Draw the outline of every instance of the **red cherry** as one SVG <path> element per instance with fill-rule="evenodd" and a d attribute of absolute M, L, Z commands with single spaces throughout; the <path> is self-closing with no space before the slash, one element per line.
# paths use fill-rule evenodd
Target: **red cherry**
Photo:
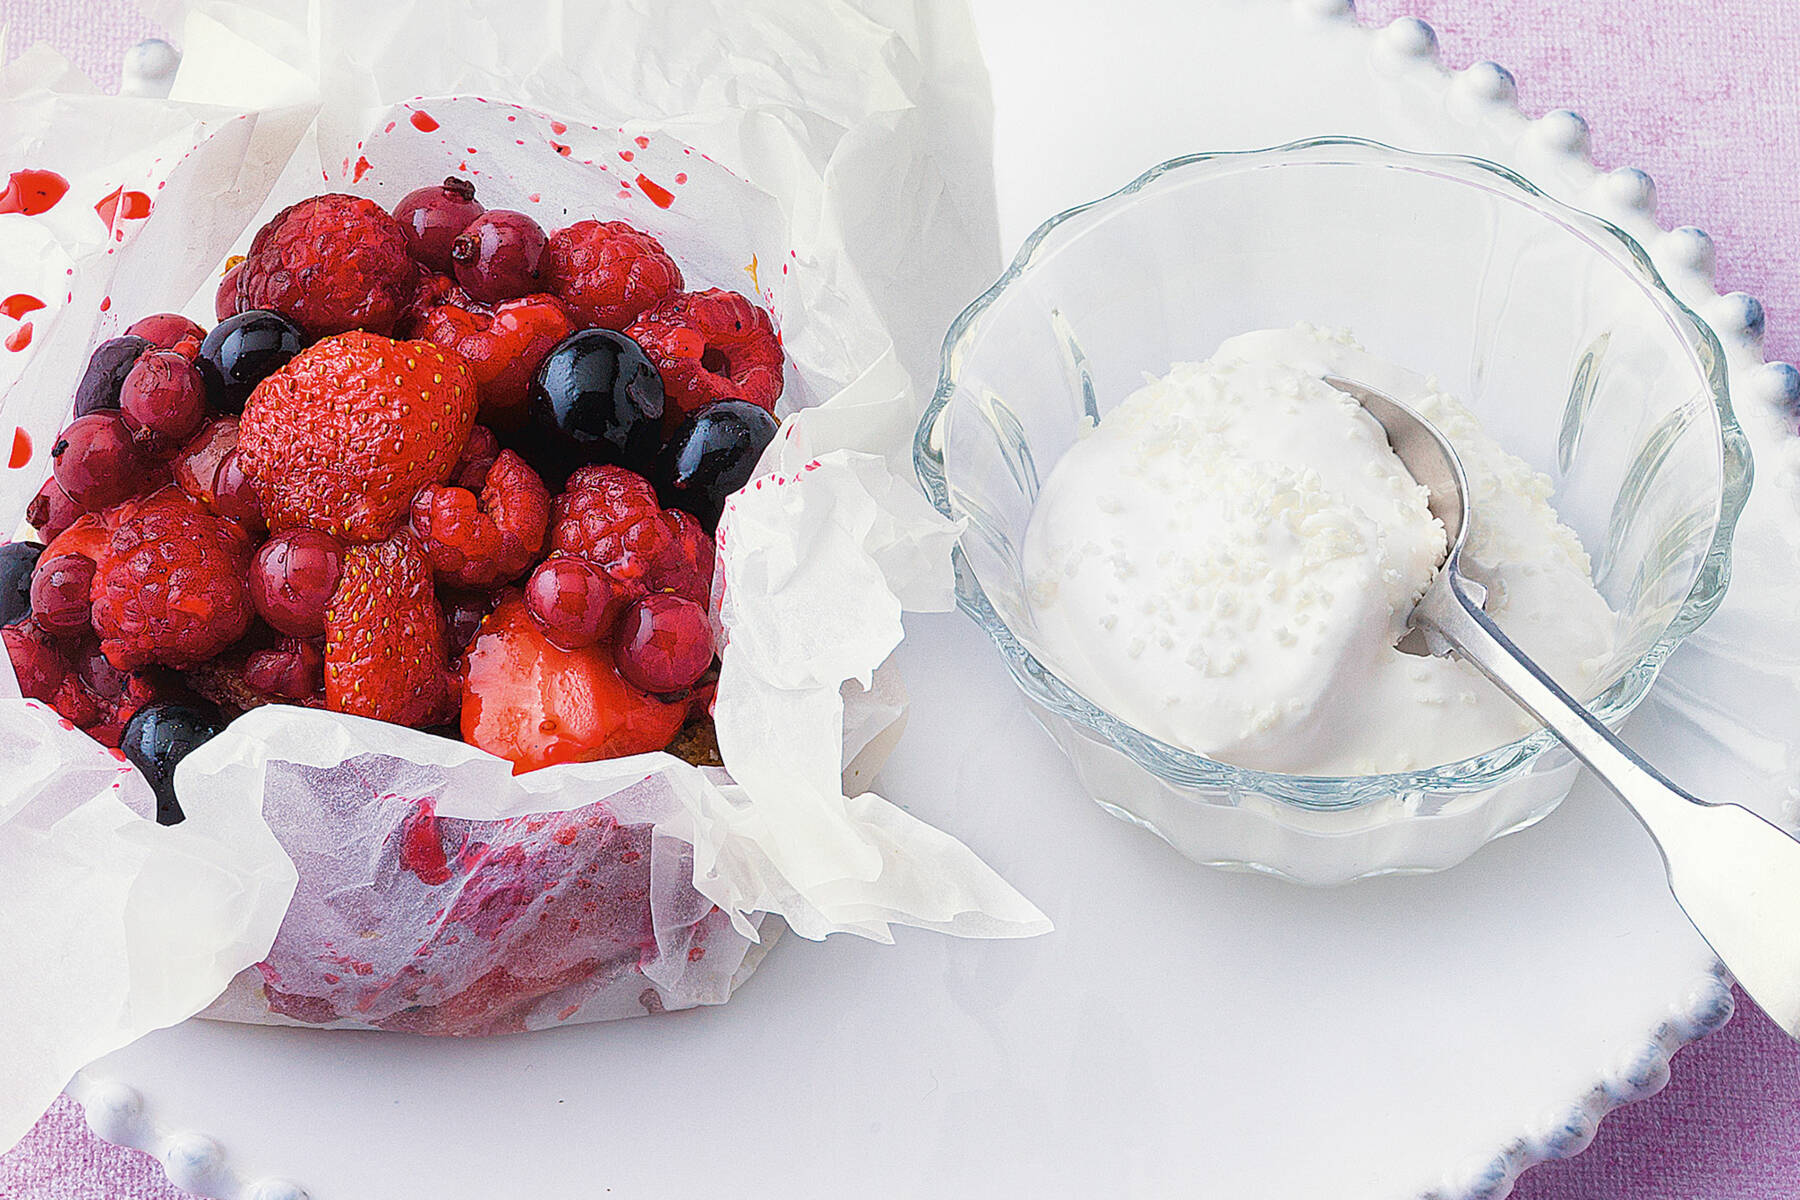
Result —
<path fill-rule="evenodd" d="M 174 350 L 152 350 L 139 357 L 121 387 L 120 415 L 142 453 L 160 460 L 171 456 L 201 429 L 208 414 L 204 383 L 191 361 Z"/>
<path fill-rule="evenodd" d="M 142 318 L 127 328 L 126 334 L 141 337 L 156 347 L 170 350 L 186 338 L 203 339 L 206 331 L 194 322 L 182 315 L 171 313 L 160 313 Z"/>
<path fill-rule="evenodd" d="M 260 532 L 265 526 L 260 499 L 243 468 L 238 450 L 234 447 L 221 458 L 214 483 L 212 507 L 215 512 L 253 532 Z"/>
<path fill-rule="evenodd" d="M 40 538 L 47 543 L 54 540 L 82 515 L 84 510 L 69 497 L 52 477 L 46 481 L 28 505 L 25 519 L 38 533 Z"/>
<path fill-rule="evenodd" d="M 558 556 L 548 559 L 533 572 L 525 586 L 525 611 L 554 645 L 570 650 L 594 644 L 604 635 L 616 619 L 622 597 L 613 581 L 601 568 L 574 556 Z"/>
<path fill-rule="evenodd" d="M 52 448 L 53 476 L 69 498 L 84 509 L 91 511 L 109 507 L 133 496 L 145 481 L 146 462 L 135 446 L 130 432 L 118 414 L 101 412 L 75 419 L 62 433 Z"/>
<path fill-rule="evenodd" d="M 74 554 L 59 554 L 39 562 L 33 576 L 31 588 L 32 616 L 39 628 L 58 637 L 75 637 L 91 631 L 91 586 L 96 564 L 91 559 Z"/>
<path fill-rule="evenodd" d="M 252 602 L 264 621 L 279 631 L 295 637 L 319 637 L 325 633 L 325 609 L 337 587 L 342 570 L 343 552 L 340 544 L 324 533 L 302 527 L 275 535 L 260 548 L 253 561 L 249 579 Z"/>
<path fill-rule="evenodd" d="M 634 686 L 652 694 L 663 695 L 680 692 L 692 686 L 706 671 L 714 659 L 713 632 L 707 610 L 690 600 L 667 593 L 652 593 L 633 603 L 619 623 L 614 656 L 621 675 Z"/>
<path fill-rule="evenodd" d="M 210 422 L 181 449 L 170 464 L 173 480 L 190 496 L 211 508 L 214 497 L 214 488 L 222 461 L 236 446 L 239 420 L 235 417 L 225 417 Z"/>
<path fill-rule="evenodd" d="M 441 184 L 418 189 L 404 196 L 393 210 L 393 216 L 405 229 L 408 253 L 414 259 L 435 271 L 447 274 L 453 270 L 451 247 L 457 236 L 486 210 L 475 198 L 475 188 L 470 181 L 451 175 Z"/>
<path fill-rule="evenodd" d="M 477 301 L 490 304 L 538 292 L 538 267 L 548 241 L 541 227 L 528 215 L 508 210 L 490 210 L 477 217 L 453 240 L 451 252 L 457 283 Z"/>

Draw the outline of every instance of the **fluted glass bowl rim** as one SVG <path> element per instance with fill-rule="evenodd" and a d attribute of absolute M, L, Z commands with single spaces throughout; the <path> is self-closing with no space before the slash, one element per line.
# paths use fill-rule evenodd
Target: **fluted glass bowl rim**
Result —
<path fill-rule="evenodd" d="M 1722 487 L 1713 539 L 1692 587 L 1662 635 L 1589 708 L 1605 722 L 1619 722 L 1647 695 L 1667 657 L 1718 608 L 1729 582 L 1732 537 L 1752 484 L 1751 450 L 1733 412 L 1725 353 L 1713 328 L 1669 288 L 1644 247 L 1621 227 L 1590 211 L 1559 201 L 1507 166 L 1477 156 L 1409 151 L 1369 139 L 1326 135 L 1257 149 L 1198 152 L 1158 163 L 1115 192 L 1052 215 L 1027 238 L 1003 274 L 952 321 L 942 344 L 938 385 L 914 432 L 913 465 L 928 498 L 943 515 L 954 519 L 943 462 L 933 443 L 938 421 L 956 392 L 959 351 L 989 307 L 1034 266 L 1040 252 L 1065 222 L 1100 209 L 1126 205 L 1165 176 L 1204 169 L 1212 163 L 1291 159 L 1312 166 L 1322 161 L 1300 155 L 1330 148 L 1361 156 L 1346 163 L 1384 167 L 1411 164 L 1482 172 L 1514 190 L 1528 203 L 1616 242 L 1639 279 L 1690 321 L 1701 339 L 1708 386 L 1720 429 Z M 1037 659 L 998 615 L 959 546 L 953 551 L 958 605 L 995 643 L 1016 682 L 1031 701 L 1117 748 L 1144 769 L 1174 786 L 1256 795 L 1308 810 L 1337 812 L 1406 796 L 1485 793 L 1522 773 L 1556 741 L 1542 729 L 1482 754 L 1421 770 L 1354 776 L 1298 775 L 1245 768 L 1188 752 L 1147 734 L 1093 704 Z"/>

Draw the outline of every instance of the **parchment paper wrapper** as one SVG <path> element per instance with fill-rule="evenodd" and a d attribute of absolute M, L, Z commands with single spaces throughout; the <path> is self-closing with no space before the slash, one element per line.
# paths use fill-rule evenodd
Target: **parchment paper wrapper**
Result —
<path fill-rule="evenodd" d="M 453 171 L 474 177 L 484 204 L 530 211 L 548 228 L 588 216 L 626 219 L 662 238 L 693 288 L 723 286 L 751 294 L 774 314 L 789 357 L 783 428 L 756 484 L 734 500 L 721 525 L 714 605 L 723 654 L 715 723 L 729 775 L 658 754 L 523 775 L 472 747 L 373 722 L 288 707 L 256 710 L 183 763 L 176 784 L 189 822 L 167 830 L 131 816 L 147 803 L 141 778 L 38 705 L 0 699 L 0 863 L 33 886 L 0 892 L 0 994 L 7 1002 L 0 1066 L 0 1146 L 17 1139 L 76 1067 L 138 1036 L 206 1009 L 233 1018 L 463 1035 L 520 1030 L 724 1001 L 783 924 L 810 938 L 842 930 L 884 940 L 894 922 L 984 938 L 1042 933 L 1049 922 L 959 843 L 863 789 L 897 737 L 905 699 L 884 663 L 901 639 L 901 611 L 948 609 L 953 532 L 895 472 L 916 411 L 902 352 L 927 371 L 941 324 L 997 267 L 986 145 L 985 78 L 961 7 L 899 0 L 521 6 L 315 4 L 204 4 L 159 14 L 184 42 L 185 64 L 168 101 L 103 98 L 41 50 L 0 74 L 0 160 L 58 173 L 69 192 L 45 212 L 0 215 L 0 289 L 41 299 L 19 348 L 0 355 L 0 444 L 15 426 L 13 466 L 0 475 L 0 525 L 13 526 L 47 471 L 47 454 L 91 346 L 147 312 L 183 308 L 206 323 L 221 261 L 281 205 L 324 190 L 349 190 L 386 204 Z"/>

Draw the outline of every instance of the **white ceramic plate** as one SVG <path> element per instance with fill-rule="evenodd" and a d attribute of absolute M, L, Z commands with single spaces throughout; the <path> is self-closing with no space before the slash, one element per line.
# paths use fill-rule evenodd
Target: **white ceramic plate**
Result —
<path fill-rule="evenodd" d="M 881 780 L 884 793 L 963 838 L 1052 914 L 1059 931 L 1028 943 L 967 943 L 904 931 L 898 946 L 787 940 L 727 1008 L 470 1044 L 191 1023 L 156 1036 L 87 1070 L 73 1088 L 102 1136 L 158 1151 L 178 1184 L 203 1194 L 273 1200 L 406 1196 L 819 1197 L 1188 1195 L 1353 1200 L 1503 1196 L 1523 1165 L 1581 1149 L 1604 1111 L 1662 1086 L 1670 1051 L 1729 1016 L 1730 994 L 1664 891 L 1657 855 L 1623 812 L 1586 779 L 1557 814 L 1442 876 L 1377 880 L 1327 893 L 1202 870 L 1085 801 L 1049 739 L 1031 722 L 985 637 L 958 615 L 913 621 L 901 658 L 916 701 L 911 729 Z M 1642 175 L 1597 176 L 1581 157 L 1586 128 L 1568 114 L 1529 123 L 1511 107 L 1510 81 L 1488 65 L 1449 77 L 1432 62 L 1429 31 L 1414 21 L 1365 33 L 1334 3 L 1245 0 L 1087 4 L 1079 0 L 983 0 L 978 7 L 998 99 L 999 192 L 1008 254 L 1043 216 L 1110 190 L 1168 156 L 1336 132 L 1499 159 L 1650 240 L 1667 275 L 1727 340 L 1741 403 L 1771 403 L 1795 378 L 1759 361 L 1755 302 L 1713 295 L 1703 234 L 1656 235 Z M 1711 732 L 1652 698 L 1625 731 L 1697 787 L 1725 790 L 1745 776 Z M 1674 689 L 1717 687 L 1719 663 L 1697 654 L 1672 665 Z M 1774 638 L 1753 614 L 1737 617 L 1740 638 Z"/>

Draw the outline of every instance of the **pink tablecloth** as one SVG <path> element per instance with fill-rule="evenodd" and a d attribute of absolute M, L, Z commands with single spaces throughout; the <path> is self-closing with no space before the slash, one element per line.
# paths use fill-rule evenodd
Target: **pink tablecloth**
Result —
<path fill-rule="evenodd" d="M 1605 166 L 1638 165 L 1656 177 L 1665 224 L 1697 224 L 1715 235 L 1722 288 L 1750 291 L 1766 303 L 1770 355 L 1791 360 L 1800 356 L 1800 5 L 1790 0 L 1362 0 L 1363 18 L 1374 23 L 1417 14 L 1438 28 L 1445 59 L 1455 66 L 1490 57 L 1513 70 L 1527 110 L 1569 107 L 1590 117 L 1594 155 Z M 1592 1148 L 1578 1158 L 1528 1171 L 1514 1194 L 1521 1200 L 1786 1200 L 1800 1195 L 1800 1053 L 1760 1014 L 1742 1009 L 1724 1031 L 1678 1055 L 1673 1083 L 1660 1095 L 1608 1118 Z M 14 1151 L 0 1158 L 0 1200 L 181 1200 L 149 1158 L 100 1144 L 88 1134 L 74 1105 L 64 1102 Z M 117 84 L 119 55 L 150 28 L 129 7 L 86 0 L 0 0 L 0 21 L 15 48 L 40 38 L 51 40 L 105 85 Z"/>

